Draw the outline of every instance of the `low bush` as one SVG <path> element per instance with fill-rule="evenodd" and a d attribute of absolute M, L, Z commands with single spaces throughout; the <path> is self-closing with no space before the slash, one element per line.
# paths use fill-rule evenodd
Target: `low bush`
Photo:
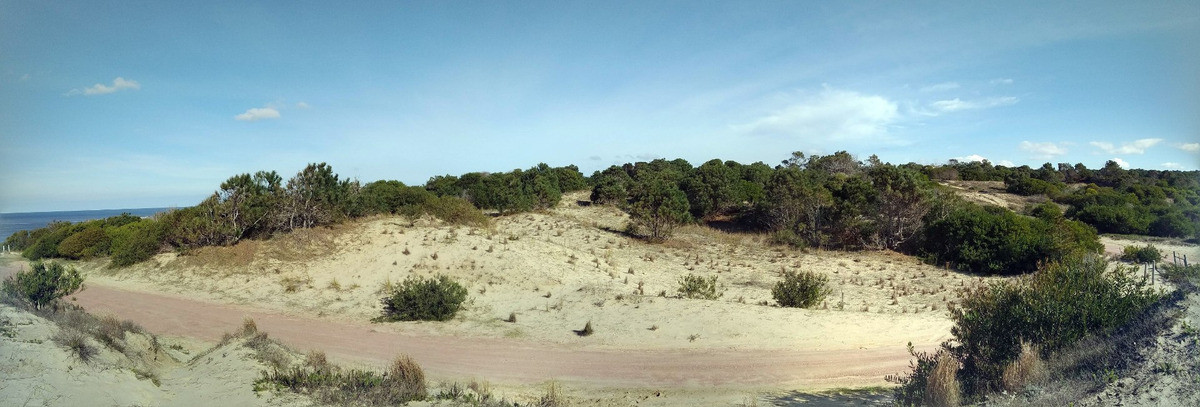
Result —
<path fill-rule="evenodd" d="M 948 263 L 967 271 L 988 274 L 1020 274 L 1034 271 L 1040 262 L 1057 260 L 1080 253 L 1098 252 L 1101 247 L 1095 231 L 1086 225 L 1065 218 L 1054 208 L 1047 206 L 1036 211 L 1038 218 L 1019 215 L 1007 209 L 993 206 L 984 207 L 968 204 L 951 211 L 945 216 L 932 221 L 925 230 L 922 247 L 917 251 L 936 264 Z"/>
<path fill-rule="evenodd" d="M 11 276 L 3 282 L 3 290 L 29 303 L 36 309 L 40 309 L 57 300 L 78 291 L 82 286 L 83 278 L 76 269 L 72 267 L 68 268 L 58 263 L 47 263 L 38 261 L 30 264 L 30 269 L 26 271 L 21 271 Z"/>
<path fill-rule="evenodd" d="M 128 266 L 148 259 L 158 253 L 164 235 L 159 223 L 153 220 L 146 219 L 111 229 L 110 235 L 112 240 L 111 253 L 112 265 L 120 267 Z"/>
<path fill-rule="evenodd" d="M 84 363 L 88 363 L 98 354 L 98 350 L 88 342 L 87 336 L 77 331 L 66 329 L 61 329 L 52 337 L 52 341 L 67 350 L 70 354 L 74 356 Z"/>
<path fill-rule="evenodd" d="M 1124 247 L 1121 259 L 1122 260 L 1139 264 L 1148 263 L 1156 263 L 1162 259 L 1162 254 L 1160 250 L 1151 245 L 1148 244 L 1142 247 L 1134 246 L 1128 246 Z"/>
<path fill-rule="evenodd" d="M 344 370 L 327 362 L 322 354 L 317 357 L 310 356 L 305 365 L 283 370 L 276 369 L 272 372 L 263 372 L 261 377 L 255 382 L 255 389 L 260 390 L 272 388 L 280 388 L 314 396 L 317 400 L 331 404 L 364 405 L 396 405 L 427 398 L 427 389 L 423 369 L 409 357 L 402 355 L 395 360 L 389 370 L 383 373 L 356 369 Z"/>
<path fill-rule="evenodd" d="M 808 271 L 797 272 L 788 271 L 783 274 L 783 280 L 777 283 L 772 290 L 772 296 L 780 306 L 787 307 L 809 308 L 822 302 L 831 291 L 827 284 L 828 278 L 823 275 Z"/>
<path fill-rule="evenodd" d="M 717 282 L 718 276 L 713 276 L 706 278 L 692 274 L 688 274 L 680 279 L 678 291 L 682 297 L 692 299 L 699 299 L 714 300 L 720 298 L 723 294 L 720 290 Z"/>
<path fill-rule="evenodd" d="M 467 200 L 458 197 L 450 196 L 444 196 L 440 197 L 432 197 L 426 200 L 423 204 L 423 211 L 448 223 L 480 227 L 486 226 L 489 222 L 489 218 Z"/>
<path fill-rule="evenodd" d="M 428 279 L 412 276 L 394 288 L 390 294 L 382 300 L 384 307 L 382 320 L 391 321 L 405 321 L 422 320 L 445 321 L 453 318 L 467 297 L 467 289 L 443 274 Z"/>
<path fill-rule="evenodd" d="M 1015 282 L 1002 281 L 966 290 L 961 307 L 952 310 L 953 327 L 952 334 L 958 343 L 950 350 L 963 365 L 961 376 L 968 394 L 979 394 L 1001 388 L 1004 369 L 1020 356 L 1023 341 L 1039 346 L 1044 356 L 1070 345 L 1091 333 L 1102 333 L 1121 325 L 1140 312 L 1158 297 L 1128 270 L 1120 268 L 1107 272 L 1108 262 L 1097 256 L 1073 258 L 1048 264 L 1029 278 Z"/>
<path fill-rule="evenodd" d="M 59 243 L 57 251 L 60 256 L 72 259 L 81 259 L 107 255 L 111 244 L 111 240 L 101 226 L 91 226 L 69 236 Z"/>

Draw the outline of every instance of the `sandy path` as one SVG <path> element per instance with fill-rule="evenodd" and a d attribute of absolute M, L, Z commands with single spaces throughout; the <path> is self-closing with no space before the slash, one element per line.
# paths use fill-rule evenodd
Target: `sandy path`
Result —
<path fill-rule="evenodd" d="M 253 317 L 260 329 L 295 348 L 323 350 L 333 358 L 380 365 L 402 352 L 413 356 L 431 375 L 439 377 L 481 377 L 500 382 L 533 383 L 551 379 L 605 386 L 668 387 L 725 385 L 752 386 L 795 386 L 807 388 L 879 384 L 883 376 L 907 370 L 909 356 L 904 348 L 827 351 L 628 351 L 579 349 L 560 345 L 546 346 L 515 340 L 406 335 L 402 333 L 378 332 L 370 325 L 289 316 L 230 305 L 210 303 L 158 294 L 122 290 L 93 284 L 76 295 L 77 302 L 93 312 L 109 313 L 134 321 L 159 334 L 187 336 L 216 341 L 225 332 L 236 330 L 244 317 Z"/>
<path fill-rule="evenodd" d="M 126 290 L 90 283 L 72 298 L 93 313 L 108 313 L 133 321 L 158 334 L 191 337 L 215 342 L 225 333 L 238 329 L 245 317 L 253 318 L 259 329 L 299 350 L 324 350 L 332 359 L 381 366 L 401 352 L 413 356 L 431 376 L 444 379 L 475 378 L 518 384 L 530 384 L 552 379 L 599 387 L 636 387 L 641 388 L 719 386 L 724 387 L 769 387 L 813 389 L 882 384 L 884 375 L 908 371 L 909 355 L 904 347 L 826 351 L 778 350 L 697 351 L 593 350 L 581 346 L 547 345 L 518 340 L 422 335 L 378 331 L 370 324 L 291 316 L 241 306 L 208 302 L 155 293 Z M 0 276 L 6 276 L 16 270 L 17 264 L 0 267 Z"/>

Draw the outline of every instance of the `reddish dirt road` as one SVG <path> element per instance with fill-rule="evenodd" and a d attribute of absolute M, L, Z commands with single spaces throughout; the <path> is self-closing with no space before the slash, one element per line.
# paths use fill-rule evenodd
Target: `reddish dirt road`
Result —
<path fill-rule="evenodd" d="M 380 366 L 403 352 L 418 361 L 431 376 L 445 378 L 482 378 L 496 382 L 534 383 L 552 379 L 598 386 L 654 388 L 659 387 L 738 386 L 804 388 L 822 388 L 881 384 L 883 376 L 908 370 L 909 356 L 905 348 L 817 351 L 789 350 L 694 350 L 660 351 L 592 349 L 540 344 L 517 340 L 418 335 L 376 331 L 370 323 L 349 323 L 324 319 L 290 316 L 233 305 L 206 302 L 153 293 L 129 291 L 93 284 L 74 296 L 77 302 L 92 312 L 108 313 L 133 321 L 158 334 L 192 337 L 212 341 L 239 328 L 244 317 L 253 318 L 261 331 L 299 350 L 323 350 L 332 358 Z"/>

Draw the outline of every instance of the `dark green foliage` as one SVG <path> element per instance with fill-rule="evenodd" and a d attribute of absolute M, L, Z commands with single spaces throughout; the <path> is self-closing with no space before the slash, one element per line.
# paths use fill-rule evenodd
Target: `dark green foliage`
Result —
<path fill-rule="evenodd" d="M 797 272 L 793 271 L 788 271 L 783 274 L 783 279 L 772 288 L 772 296 L 780 306 L 789 307 L 808 308 L 820 304 L 831 291 L 827 284 L 828 278 L 824 275 L 808 271 Z"/>
<path fill-rule="evenodd" d="M 444 321 L 453 318 L 467 297 L 467 289 L 444 275 L 439 275 L 428 279 L 424 279 L 414 276 L 407 279 L 390 293 L 382 300 L 384 307 L 382 319 L 390 321 L 408 321 L 421 320 Z"/>
<path fill-rule="evenodd" d="M 692 274 L 688 274 L 680 279 L 678 290 L 679 294 L 684 298 L 714 300 L 720 298 L 723 294 L 720 289 L 717 282 L 718 276 L 713 276 L 706 278 Z"/>
<path fill-rule="evenodd" d="M 1027 279 L 1000 281 L 968 290 L 960 307 L 951 311 L 955 325 L 951 331 L 958 343 L 950 350 L 963 365 L 960 375 L 968 392 L 976 394 L 996 389 L 1005 366 L 1019 355 L 1021 340 L 1040 346 L 1045 356 L 1074 343 L 1089 333 L 1102 333 L 1123 324 L 1158 297 L 1127 270 L 1106 271 L 1108 263 L 1098 256 L 1076 256 L 1050 263 Z"/>
<path fill-rule="evenodd" d="M 163 234 L 162 225 L 157 221 L 146 219 L 109 230 L 109 234 L 112 240 L 111 251 L 111 258 L 113 266 L 122 267 L 143 261 L 157 254 L 163 242 Z"/>
<path fill-rule="evenodd" d="M 1148 244 L 1142 247 L 1134 246 L 1127 246 L 1123 248 L 1122 260 L 1140 264 L 1147 263 L 1156 263 L 1162 259 L 1162 254 L 1160 250 L 1151 245 Z"/>
<path fill-rule="evenodd" d="M 458 177 L 450 176 L 440 176 L 431 178 L 426 184 L 426 189 L 440 196 L 462 197 L 480 209 L 493 209 L 505 214 L 550 208 L 558 204 L 563 192 L 577 190 L 586 187 L 586 183 L 576 167 L 572 166 L 554 168 L 542 163 L 530 169 L 499 173 L 468 173 Z"/>
<path fill-rule="evenodd" d="M 662 242 L 669 238 L 677 227 L 691 220 L 688 210 L 688 202 L 685 194 L 677 187 L 675 183 L 663 178 L 655 178 L 639 182 L 634 185 L 626 208 L 636 229 L 651 242 Z"/>
<path fill-rule="evenodd" d="M 37 261 L 30 264 L 30 269 L 26 271 L 20 271 L 6 279 L 3 283 L 3 290 L 7 293 L 28 302 L 36 309 L 40 309 L 57 300 L 78 291 L 82 286 L 83 278 L 74 267 L 65 267 L 58 263 L 48 263 Z"/>
<path fill-rule="evenodd" d="M 98 224 L 93 224 L 80 231 L 69 236 L 58 244 L 57 252 L 60 256 L 72 259 L 90 258 L 94 257 L 107 255 L 111 244 L 111 239 L 105 231 L 105 229 Z"/>
<path fill-rule="evenodd" d="M 434 194 L 424 188 L 418 187 L 409 187 L 398 181 L 392 180 L 388 181 L 375 181 L 364 186 L 360 191 L 358 196 L 362 206 L 367 214 L 383 213 L 398 214 L 409 216 L 416 216 L 424 211 L 420 208 L 431 199 L 435 198 Z"/>
<path fill-rule="evenodd" d="M 1018 274 L 1035 270 L 1040 261 L 1061 259 L 1078 252 L 1094 252 L 1100 249 L 1098 238 L 1092 230 L 1085 225 L 1055 216 L 1053 210 L 1043 207 L 1040 213 L 1049 218 L 1043 219 L 1021 216 L 1002 208 L 966 204 L 954 209 L 944 217 L 930 222 L 926 229 L 921 251 L 937 264 L 948 263 L 969 271 L 988 274 Z"/>
<path fill-rule="evenodd" d="M 29 247 L 34 241 L 31 231 L 25 230 L 19 230 L 7 237 L 3 243 L 3 245 L 8 246 L 11 250 L 18 251 L 22 251 Z"/>
<path fill-rule="evenodd" d="M 381 406 L 391 406 L 405 404 L 411 401 L 423 400 L 428 396 L 423 370 L 411 359 L 406 356 L 399 357 L 387 372 L 380 373 L 374 371 L 354 369 L 344 369 L 326 362 L 322 354 L 318 359 L 311 358 L 305 365 L 269 372 L 264 371 L 254 384 L 256 390 L 279 388 L 310 395 L 324 403 L 333 404 Z"/>
<path fill-rule="evenodd" d="M 46 258 L 60 257 L 57 250 L 59 244 L 77 230 L 77 227 L 69 222 L 56 221 L 51 223 L 46 227 L 32 231 L 29 236 L 31 243 L 22 251 L 22 256 L 30 260 L 38 260 Z"/>

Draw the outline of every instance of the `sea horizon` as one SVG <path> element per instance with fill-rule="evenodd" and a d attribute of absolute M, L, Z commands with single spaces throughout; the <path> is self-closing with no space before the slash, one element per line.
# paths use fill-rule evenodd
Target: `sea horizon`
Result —
<path fill-rule="evenodd" d="M 32 230 L 44 227 L 53 221 L 66 221 L 75 223 L 98 219 L 102 219 L 126 213 L 141 217 L 147 217 L 173 209 L 178 207 L 150 207 L 148 208 L 123 208 L 65 211 L 20 212 L 0 213 L 0 240 L 6 239 L 14 233 L 21 230 Z"/>

